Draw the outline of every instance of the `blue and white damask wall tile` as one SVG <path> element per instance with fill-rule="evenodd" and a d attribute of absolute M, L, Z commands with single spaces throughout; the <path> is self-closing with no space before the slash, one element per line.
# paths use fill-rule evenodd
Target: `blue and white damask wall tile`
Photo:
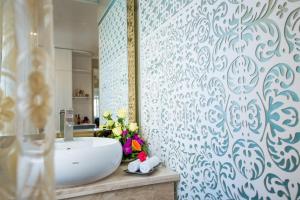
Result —
<path fill-rule="evenodd" d="M 127 43 L 127 10 L 126 1 L 122 0 L 114 0 L 113 4 L 109 11 L 102 21 L 99 26 L 99 47 L 100 81 L 100 113 L 103 113 L 105 111 L 110 111 L 115 113 L 117 109 L 122 108 L 128 108 L 128 76 Z"/>
<path fill-rule="evenodd" d="M 181 180 L 178 186 L 178 199 L 300 199 L 300 115 L 300 1 L 296 0 L 211 0 L 167 1 L 159 0 L 153 1 L 139 0 L 140 64 L 140 115 L 141 127 L 150 144 L 151 152 L 160 156 L 167 165 L 180 173 Z"/>

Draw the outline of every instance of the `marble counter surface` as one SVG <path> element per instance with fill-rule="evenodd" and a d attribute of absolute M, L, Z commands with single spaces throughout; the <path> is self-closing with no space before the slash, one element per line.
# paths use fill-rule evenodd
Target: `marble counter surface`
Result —
<path fill-rule="evenodd" d="M 122 164 L 113 174 L 99 181 L 90 184 L 73 187 L 65 188 L 60 188 L 56 189 L 56 195 L 57 199 L 62 199 L 82 196 L 94 194 L 107 192 L 137 187 L 171 182 L 175 182 L 179 181 L 179 174 L 168 169 L 164 167 L 158 167 L 158 169 L 150 175 L 145 176 L 137 175 L 126 174 L 123 170 L 127 168 L 127 164 Z"/>

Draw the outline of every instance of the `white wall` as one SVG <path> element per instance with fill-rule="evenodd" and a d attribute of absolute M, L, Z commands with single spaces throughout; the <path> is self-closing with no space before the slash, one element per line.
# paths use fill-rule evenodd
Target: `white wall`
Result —
<path fill-rule="evenodd" d="M 65 48 L 82 50 L 92 52 L 96 57 L 98 53 L 98 40 L 97 19 L 99 12 L 99 7 L 103 7 L 95 4 L 87 3 L 71 0 L 54 0 L 54 43 L 56 47 L 61 47 Z"/>
<path fill-rule="evenodd" d="M 60 49 L 55 49 L 55 103 L 55 124 L 56 130 L 59 130 L 59 111 L 62 109 L 67 109 L 72 108 L 72 51 L 68 50 Z"/>

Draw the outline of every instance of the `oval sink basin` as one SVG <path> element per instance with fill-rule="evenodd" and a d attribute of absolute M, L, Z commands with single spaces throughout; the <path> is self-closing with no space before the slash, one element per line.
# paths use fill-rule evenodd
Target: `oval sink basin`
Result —
<path fill-rule="evenodd" d="M 96 181 L 109 175 L 115 171 L 121 163 L 122 155 L 122 148 L 120 142 L 114 139 L 105 138 L 83 137 L 78 137 L 71 141 L 66 142 L 62 139 L 57 139 L 55 143 L 55 154 L 54 158 L 55 168 L 55 178 L 57 186 L 73 186 L 78 185 L 85 184 Z"/>

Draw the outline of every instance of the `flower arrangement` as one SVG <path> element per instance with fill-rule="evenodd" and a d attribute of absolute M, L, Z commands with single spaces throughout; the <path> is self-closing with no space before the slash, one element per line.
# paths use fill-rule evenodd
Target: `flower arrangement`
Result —
<path fill-rule="evenodd" d="M 146 142 L 141 136 L 138 130 L 139 130 L 137 123 L 128 123 L 126 119 L 127 115 L 126 109 L 119 109 L 117 112 L 117 119 L 113 121 L 112 113 L 107 111 L 103 113 L 103 117 L 106 121 L 104 125 L 100 125 L 100 130 L 97 136 L 102 136 L 114 138 L 120 141 L 122 145 L 123 153 L 123 160 L 130 160 L 138 158 L 142 161 L 146 159 L 148 151 Z"/>

